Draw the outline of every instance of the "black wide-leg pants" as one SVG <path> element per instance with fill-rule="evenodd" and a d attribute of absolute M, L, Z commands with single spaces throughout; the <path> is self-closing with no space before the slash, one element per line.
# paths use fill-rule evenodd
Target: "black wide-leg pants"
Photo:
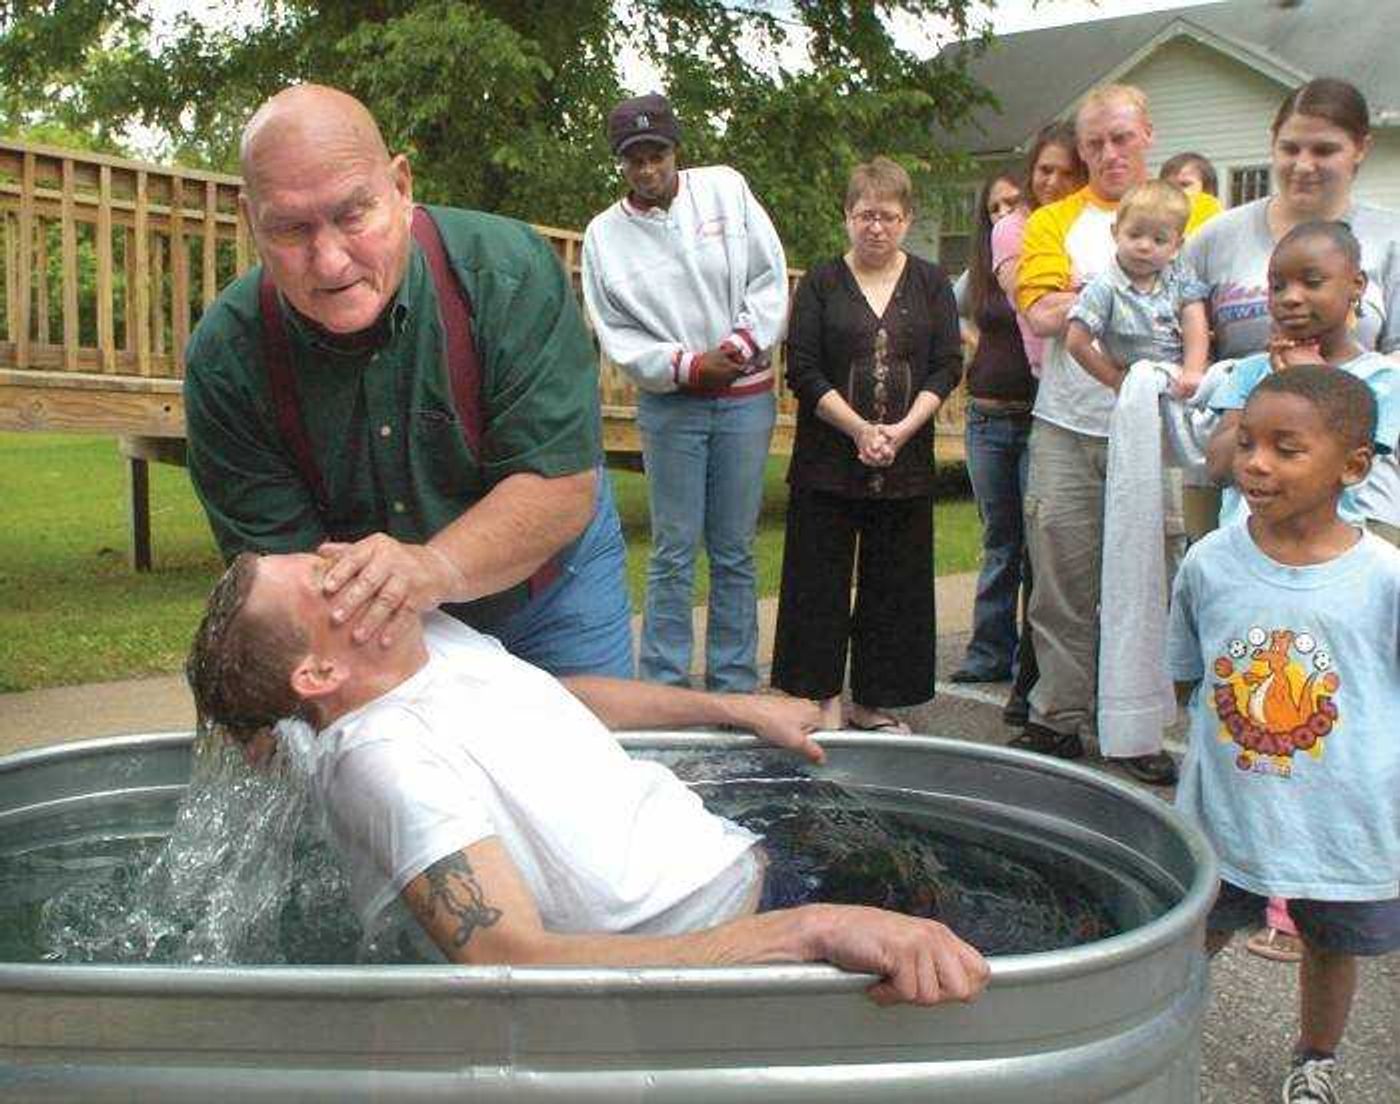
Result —
<path fill-rule="evenodd" d="M 821 700 L 841 692 L 850 648 L 852 698 L 867 707 L 900 707 L 921 703 L 933 697 L 935 676 L 935 630 L 932 496 L 892 499 L 852 498 L 793 486 L 789 498 L 772 676 L 773 685 L 791 694 Z M 853 606 L 850 589 L 853 567 L 857 583 Z"/>

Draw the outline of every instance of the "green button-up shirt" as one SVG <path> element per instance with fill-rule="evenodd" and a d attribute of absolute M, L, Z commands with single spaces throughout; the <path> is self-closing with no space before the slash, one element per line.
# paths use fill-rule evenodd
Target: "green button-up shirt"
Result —
<path fill-rule="evenodd" d="M 408 543 L 426 541 L 513 472 L 532 472 L 549 478 L 588 470 L 601 460 L 597 358 L 567 278 L 548 243 L 524 223 L 466 210 L 432 208 L 451 263 L 472 301 L 474 340 L 481 364 L 482 439 L 476 456 L 464 441 L 454 408 L 431 273 L 416 243 L 389 315 L 385 341 L 377 348 L 348 353 L 335 349 L 283 304 L 301 413 L 328 495 L 328 511 L 323 518 L 278 428 L 264 362 L 258 291 L 261 269 L 255 268 L 228 287 L 202 318 L 187 348 L 184 390 L 191 476 L 224 557 L 244 551 L 279 552 L 312 550 L 324 539 L 354 540 L 380 530 Z"/>

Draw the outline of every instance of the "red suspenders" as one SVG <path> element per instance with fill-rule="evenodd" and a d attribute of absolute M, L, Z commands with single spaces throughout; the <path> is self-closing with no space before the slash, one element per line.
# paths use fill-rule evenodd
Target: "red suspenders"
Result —
<path fill-rule="evenodd" d="M 439 228 L 423 206 L 414 207 L 411 234 L 423 252 L 434 284 L 444 339 L 446 370 L 462 435 L 473 455 L 478 457 L 482 430 L 482 415 L 480 397 L 481 368 L 472 337 L 470 298 L 448 261 Z M 290 345 L 276 288 L 264 267 L 259 288 L 260 314 L 262 319 L 264 360 L 279 433 L 291 450 L 297 466 L 323 515 L 328 512 L 329 499 L 301 414 L 292 368 Z M 529 590 L 532 597 L 553 582 L 560 570 L 556 556 L 545 563 L 529 580 Z"/>
<path fill-rule="evenodd" d="M 414 208 L 412 226 L 413 236 L 424 253 L 434 284 L 445 341 L 447 368 L 455 407 L 464 438 L 473 455 L 478 456 L 482 429 L 480 394 L 480 366 L 472 337 L 470 300 L 466 290 L 451 268 L 438 227 L 422 206 Z"/>

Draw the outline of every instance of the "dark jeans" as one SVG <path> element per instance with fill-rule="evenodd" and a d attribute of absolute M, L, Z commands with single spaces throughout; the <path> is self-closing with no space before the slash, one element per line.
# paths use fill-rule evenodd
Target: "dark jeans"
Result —
<path fill-rule="evenodd" d="M 1400 950 L 1400 897 L 1385 900 L 1347 901 L 1288 900 L 1289 913 L 1303 938 L 1309 945 L 1322 950 L 1346 955 L 1377 956 Z M 1260 923 L 1265 914 L 1266 898 L 1222 880 L 1218 897 L 1207 919 L 1207 930 L 1228 932 Z"/>
<path fill-rule="evenodd" d="M 1006 674 L 1017 667 L 1018 639 L 1018 601 L 1022 588 L 1025 553 L 1023 502 L 1028 470 L 1028 444 L 1031 425 L 1030 415 L 992 416 L 970 405 L 966 415 L 966 441 L 967 465 L 982 525 L 983 561 L 978 581 L 973 618 L 973 633 L 962 666 L 967 671 L 983 676 Z"/>
<path fill-rule="evenodd" d="M 790 492 L 771 684 L 791 694 L 820 700 L 837 695 L 842 688 L 850 643 L 852 699 L 870 707 L 904 707 L 933 698 L 935 647 L 933 567 L 932 496 L 899 499 L 855 499 L 794 486 Z M 854 610 L 850 599 L 853 563 L 856 579 Z"/>

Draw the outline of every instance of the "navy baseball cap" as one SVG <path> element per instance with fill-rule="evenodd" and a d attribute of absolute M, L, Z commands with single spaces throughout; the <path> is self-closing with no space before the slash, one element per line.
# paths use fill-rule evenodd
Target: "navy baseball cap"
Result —
<path fill-rule="evenodd" d="M 607 130 L 609 142 L 614 155 L 620 155 L 630 146 L 640 141 L 656 141 L 672 147 L 679 143 L 680 133 L 678 124 L 669 101 L 657 92 L 623 101 L 613 108 L 608 117 Z"/>

